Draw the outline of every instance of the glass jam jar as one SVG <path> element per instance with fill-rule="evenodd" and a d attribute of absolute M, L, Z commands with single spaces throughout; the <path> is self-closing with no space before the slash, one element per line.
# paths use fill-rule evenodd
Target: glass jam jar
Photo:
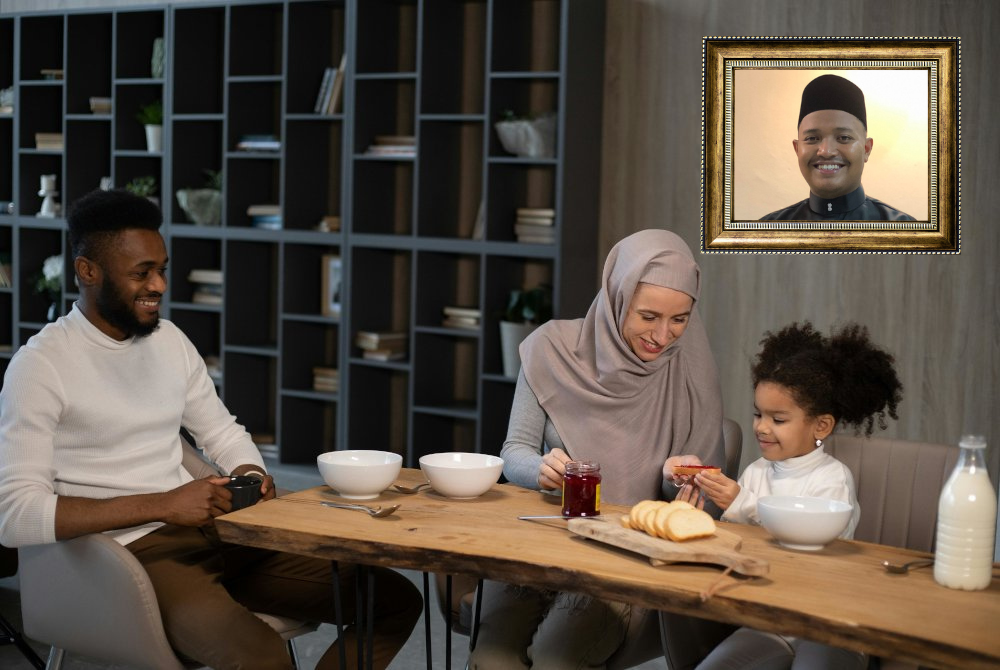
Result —
<path fill-rule="evenodd" d="M 581 517 L 596 516 L 600 514 L 600 489 L 601 483 L 600 464 L 595 461 L 571 461 L 566 463 L 563 480 L 562 499 L 562 517 Z"/>

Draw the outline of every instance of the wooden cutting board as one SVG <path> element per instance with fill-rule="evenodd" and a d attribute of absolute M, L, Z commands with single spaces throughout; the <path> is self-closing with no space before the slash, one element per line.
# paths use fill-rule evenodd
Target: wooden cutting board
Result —
<path fill-rule="evenodd" d="M 577 518 L 568 520 L 568 527 L 571 532 L 647 556 L 653 566 L 657 566 L 680 562 L 717 564 L 732 568 L 734 572 L 749 576 L 760 576 L 769 573 L 768 561 L 740 553 L 741 537 L 717 526 L 715 536 L 681 542 L 676 542 L 651 536 L 644 532 L 623 527 L 620 522 L 621 515 L 610 515 L 606 518 Z"/>

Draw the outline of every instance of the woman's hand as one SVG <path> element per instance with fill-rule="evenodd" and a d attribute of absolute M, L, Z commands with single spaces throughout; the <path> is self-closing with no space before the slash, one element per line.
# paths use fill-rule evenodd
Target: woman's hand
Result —
<path fill-rule="evenodd" d="M 565 472 L 565 464 L 572 459 L 562 449 L 556 448 L 543 455 L 542 463 L 537 480 L 541 489 L 562 489 L 563 476 Z"/>
<path fill-rule="evenodd" d="M 697 486 L 689 484 L 685 484 L 677 494 L 674 500 L 684 501 L 699 509 L 704 509 L 705 497 Z"/>
<path fill-rule="evenodd" d="M 666 460 L 662 472 L 664 480 L 670 482 L 674 480 L 673 468 L 677 466 L 686 465 L 702 465 L 700 458 L 694 455 L 682 455 L 670 457 Z"/>
<path fill-rule="evenodd" d="M 741 489 L 737 482 L 729 478 L 720 471 L 710 471 L 697 474 L 694 478 L 695 485 L 721 509 L 726 510 L 737 497 Z"/>

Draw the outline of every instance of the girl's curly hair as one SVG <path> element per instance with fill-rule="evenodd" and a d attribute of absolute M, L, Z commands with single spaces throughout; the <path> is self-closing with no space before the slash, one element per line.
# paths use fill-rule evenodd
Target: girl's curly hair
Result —
<path fill-rule="evenodd" d="M 898 420 L 896 409 L 902 398 L 902 387 L 894 368 L 894 357 L 871 342 L 866 328 L 856 323 L 847 324 L 827 337 L 817 332 L 809 322 L 790 324 L 776 333 L 767 332 L 760 342 L 762 348 L 752 365 L 751 371 L 754 388 L 761 382 L 776 383 L 788 389 L 795 401 L 811 416 L 830 414 L 839 422 L 855 426 L 856 431 L 871 436 L 877 417 L 879 429 L 886 429 L 886 414 Z"/>

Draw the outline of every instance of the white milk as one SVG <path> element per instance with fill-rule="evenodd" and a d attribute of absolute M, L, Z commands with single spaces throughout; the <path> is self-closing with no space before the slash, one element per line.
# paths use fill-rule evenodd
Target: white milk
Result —
<path fill-rule="evenodd" d="M 985 466 L 985 439 L 978 436 L 963 436 L 960 444 L 961 452 L 955 469 L 943 487 L 939 502 L 934 577 L 939 584 L 951 588 L 969 590 L 984 589 L 989 586 L 992 576 L 992 565 L 997 514 L 997 499 Z"/>

